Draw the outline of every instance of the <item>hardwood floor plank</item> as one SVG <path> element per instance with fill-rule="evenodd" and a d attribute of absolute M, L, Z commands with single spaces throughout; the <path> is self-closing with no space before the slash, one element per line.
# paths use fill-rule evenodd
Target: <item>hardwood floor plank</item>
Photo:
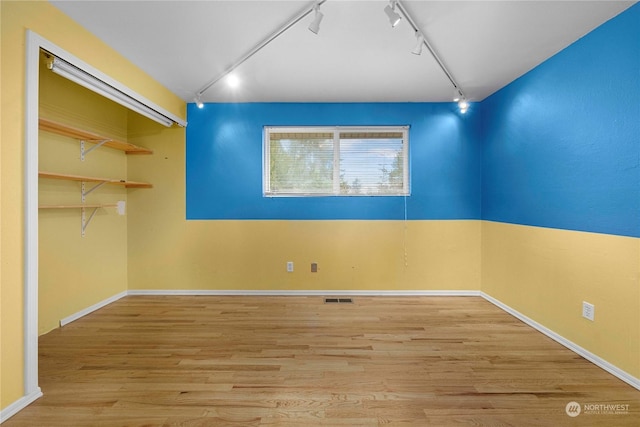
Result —
<path fill-rule="evenodd" d="M 369 426 L 574 426 L 640 426 L 640 392 L 478 297 L 356 297 L 353 304 L 324 304 L 322 297 L 206 296 L 129 296 L 39 338 L 40 383 L 44 396 L 4 423 L 3 426 L 254 426 L 258 427 Z M 582 414 L 572 419 L 564 409 L 572 400 L 584 404 L 612 404 L 629 405 L 625 414 Z"/>

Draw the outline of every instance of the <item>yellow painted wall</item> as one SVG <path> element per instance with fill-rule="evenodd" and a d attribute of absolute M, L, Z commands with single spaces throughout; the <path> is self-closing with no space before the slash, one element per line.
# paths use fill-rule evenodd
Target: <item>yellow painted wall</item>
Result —
<path fill-rule="evenodd" d="M 498 223 L 485 221 L 482 225 L 482 290 L 488 294 L 580 346 L 638 378 L 640 374 L 640 297 L 639 274 L 640 240 L 635 238 Z M 595 305 L 595 322 L 582 318 L 582 300 Z"/>
<path fill-rule="evenodd" d="M 415 221 L 407 225 L 407 266 L 404 262 L 403 222 L 380 221 L 191 221 L 180 226 L 180 231 L 159 225 L 163 216 L 150 218 L 147 224 L 130 222 L 130 258 L 129 277 L 130 289 L 165 289 L 300 290 L 479 290 L 480 255 L 479 251 L 480 223 L 476 221 Z M 286 273 L 286 261 L 294 261 L 294 273 Z M 318 273 L 310 273 L 311 262 L 318 263 Z"/>
<path fill-rule="evenodd" d="M 60 320 L 127 289 L 127 217 L 118 215 L 115 208 L 99 209 L 86 230 L 85 238 L 81 236 L 81 209 L 39 209 L 39 294 L 38 331 L 42 334 L 58 327 Z M 48 70 L 43 59 L 40 69 L 40 116 L 119 140 L 126 140 L 128 110 L 123 107 Z M 79 175 L 127 179 L 127 155 L 123 152 L 103 147 L 92 151 L 81 162 L 79 141 L 45 131 L 39 131 L 39 170 Z M 77 182 L 47 179 L 39 179 L 39 205 L 81 204 L 81 184 Z M 105 185 L 88 195 L 85 203 L 115 204 L 118 200 L 127 201 L 127 190 L 121 186 Z M 88 183 L 86 189 L 92 188 L 96 183 Z M 93 211 L 87 209 L 86 216 Z"/>
<path fill-rule="evenodd" d="M 23 338 L 24 234 L 24 162 L 25 56 L 26 30 L 30 29 L 131 88 L 174 114 L 184 117 L 185 111 L 184 102 L 57 9 L 45 1 L 24 2 L 2 0 L 0 4 L 0 76 L 1 80 L 0 107 L 1 135 L 0 148 L 0 224 L 1 228 L 0 245 L 1 254 L 0 287 L 0 317 L 2 332 L 0 344 L 0 408 L 4 408 L 23 396 Z"/>

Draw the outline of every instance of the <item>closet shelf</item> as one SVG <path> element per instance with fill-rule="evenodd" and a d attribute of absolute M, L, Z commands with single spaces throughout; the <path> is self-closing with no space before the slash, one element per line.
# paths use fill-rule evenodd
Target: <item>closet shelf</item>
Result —
<path fill-rule="evenodd" d="M 112 139 L 87 131 L 70 126 L 44 118 L 39 118 L 39 129 L 61 135 L 73 138 L 83 142 L 87 142 L 123 151 L 127 154 L 153 154 L 152 150 L 129 143 Z M 82 147 L 83 152 L 82 155 L 86 154 L 96 147 L 93 147 L 89 150 L 84 151 L 84 147 Z"/>
<path fill-rule="evenodd" d="M 38 209 L 72 209 L 95 208 L 114 208 L 118 207 L 118 204 L 81 204 L 59 205 L 40 205 Z"/>
<path fill-rule="evenodd" d="M 40 171 L 39 173 L 39 177 L 44 178 L 65 180 L 83 182 L 93 182 L 110 184 L 123 186 L 127 188 L 152 188 L 152 184 L 143 182 L 130 181 L 105 178 L 92 177 L 75 175 Z"/>
<path fill-rule="evenodd" d="M 118 215 L 125 215 L 125 201 L 119 201 L 114 204 L 85 204 L 63 205 L 40 205 L 38 209 L 81 209 L 81 236 L 84 237 L 88 226 L 96 214 L 99 209 L 116 207 Z M 87 217 L 86 209 L 93 209 L 89 216 Z"/>

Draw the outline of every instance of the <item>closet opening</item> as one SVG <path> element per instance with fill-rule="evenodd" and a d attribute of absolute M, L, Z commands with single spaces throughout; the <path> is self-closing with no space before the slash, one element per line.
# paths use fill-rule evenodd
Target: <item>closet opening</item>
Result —
<path fill-rule="evenodd" d="M 27 29 L 26 44 L 25 131 L 24 257 L 24 398 L 25 406 L 43 395 L 38 383 L 38 336 L 53 326 L 57 327 L 75 319 L 61 315 L 50 307 L 62 306 L 68 311 L 78 311 L 70 302 L 75 300 L 76 306 L 91 306 L 92 298 L 101 299 L 115 289 L 107 289 L 106 294 L 92 297 L 82 295 L 83 290 L 76 288 L 53 292 L 52 283 L 62 280 L 47 280 L 44 273 L 57 269 L 66 275 L 70 273 L 79 281 L 84 274 L 92 271 L 97 277 L 113 269 L 126 291 L 126 235 L 127 193 L 153 187 L 151 182 L 129 179 L 126 158 L 132 154 L 153 154 L 152 148 L 128 143 L 127 122 L 132 115 L 162 129 L 175 125 L 186 126 L 185 121 L 147 99 L 58 46 Z M 119 245 L 125 247 L 100 266 L 91 265 L 91 258 L 105 259 L 88 249 L 99 237 L 103 239 L 103 254 Z M 70 247 L 71 242 L 77 245 L 70 253 L 61 252 L 60 243 Z M 73 272 L 73 265 L 83 265 L 80 271 Z M 85 289 L 85 294 L 93 294 L 94 289 Z M 114 269 L 109 262 L 121 265 Z"/>

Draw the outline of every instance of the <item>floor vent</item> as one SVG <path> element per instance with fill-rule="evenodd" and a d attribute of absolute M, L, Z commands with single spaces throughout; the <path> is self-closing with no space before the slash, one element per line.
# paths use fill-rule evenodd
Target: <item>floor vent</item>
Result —
<path fill-rule="evenodd" d="M 324 301 L 326 303 L 353 303 L 353 299 L 351 298 L 325 298 Z"/>

